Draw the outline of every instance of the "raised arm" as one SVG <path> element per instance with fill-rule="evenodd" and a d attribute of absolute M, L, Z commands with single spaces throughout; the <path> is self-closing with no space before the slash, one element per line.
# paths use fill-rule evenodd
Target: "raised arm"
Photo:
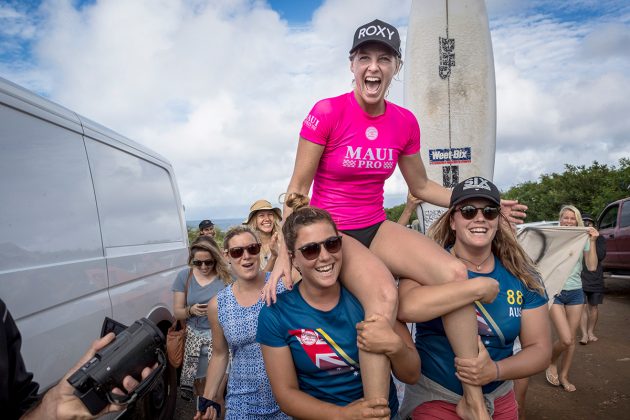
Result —
<path fill-rule="evenodd" d="M 423 286 L 412 280 L 402 278 L 399 283 L 399 298 L 398 319 L 404 322 L 424 322 L 439 317 L 470 304 L 477 300 L 487 303 L 494 301 L 499 290 L 498 282 L 492 278 L 484 277 L 476 277 L 476 278 L 452 282 L 441 285 Z"/>
<path fill-rule="evenodd" d="M 294 169 L 291 179 L 287 188 L 287 194 L 292 193 L 299 193 L 307 197 L 314 178 L 324 147 L 311 142 L 300 137 L 297 151 Z M 290 259 L 283 238 L 279 238 L 278 245 L 278 253 L 273 270 L 268 282 L 263 289 L 263 298 L 267 305 L 276 301 L 276 286 L 278 281 L 283 278 L 288 289 L 293 283 L 292 279 Z M 285 219 L 292 213 L 292 209 L 285 204 L 283 210 L 283 216 Z"/>
<path fill-rule="evenodd" d="M 589 251 L 584 251 L 584 260 L 589 271 L 596 271 L 598 262 L 596 242 L 599 235 L 599 233 L 594 227 L 589 227 L 588 230 L 590 245 Z"/>
<path fill-rule="evenodd" d="M 397 222 L 397 223 L 405 226 L 409 224 L 409 220 L 410 220 L 414 212 L 416 211 L 417 207 L 422 201 L 414 196 L 408 192 L 406 201 L 405 206 Z"/>
<path fill-rule="evenodd" d="M 229 358 L 229 354 L 228 345 L 222 328 L 218 319 L 218 307 L 217 298 L 215 295 L 208 304 L 207 313 L 211 329 L 212 337 L 212 356 L 210 359 L 206 375 L 206 382 L 203 395 L 206 398 L 215 401 L 220 400 L 218 393 L 222 381 L 227 369 Z M 196 412 L 195 419 L 208 419 L 212 418 L 213 408 L 209 408 L 205 413 Z"/>
<path fill-rule="evenodd" d="M 265 345 L 261 345 L 265 366 L 272 388 L 273 394 L 281 409 L 287 415 L 304 420 L 337 419 L 382 418 L 389 414 L 388 402 L 384 399 L 367 400 L 360 400 L 344 407 L 319 400 L 300 390 L 293 361 L 289 347 L 273 347 Z"/>

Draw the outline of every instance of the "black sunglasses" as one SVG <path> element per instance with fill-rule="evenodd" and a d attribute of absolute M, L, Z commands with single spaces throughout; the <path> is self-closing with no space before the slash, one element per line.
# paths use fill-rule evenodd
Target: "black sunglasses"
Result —
<path fill-rule="evenodd" d="M 212 267 L 215 265 L 215 261 L 213 260 L 202 260 L 204 261 L 198 260 L 194 260 L 193 259 L 192 264 L 197 267 L 201 267 L 204 263 L 207 267 Z"/>
<path fill-rule="evenodd" d="M 307 260 L 313 260 L 319 257 L 321 250 L 322 244 L 328 253 L 337 253 L 341 249 L 342 243 L 342 236 L 333 236 L 323 241 L 318 243 L 313 242 L 305 245 L 299 248 L 298 249 Z"/>
<path fill-rule="evenodd" d="M 243 247 L 234 247 L 227 250 L 231 258 L 237 259 L 242 257 L 245 251 L 250 255 L 254 256 L 259 254 L 261 250 L 261 243 L 256 243 Z"/>
<path fill-rule="evenodd" d="M 495 206 L 486 206 L 482 208 L 478 208 L 471 205 L 467 205 L 455 210 L 461 212 L 463 218 L 467 220 L 472 220 L 476 216 L 479 209 L 482 213 L 482 214 L 486 220 L 493 220 L 497 218 L 500 212 L 500 208 Z"/>

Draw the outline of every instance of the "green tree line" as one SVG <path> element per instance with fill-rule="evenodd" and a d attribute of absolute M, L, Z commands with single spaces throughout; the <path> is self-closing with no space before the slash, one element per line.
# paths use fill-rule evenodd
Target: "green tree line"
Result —
<path fill-rule="evenodd" d="M 528 206 L 526 221 L 558 220 L 558 212 L 563 204 L 572 204 L 582 211 L 590 213 L 595 219 L 608 203 L 625 197 L 630 196 L 630 158 L 621 158 L 617 166 L 602 164 L 595 161 L 588 167 L 583 165 L 579 166 L 565 164 L 565 170 L 561 173 L 542 174 L 538 181 L 530 181 L 514 186 L 502 193 L 502 198 L 517 199 Z M 393 221 L 397 221 L 405 206 L 404 202 L 400 205 L 385 209 L 387 218 Z M 412 220 L 416 218 L 414 213 Z"/>
<path fill-rule="evenodd" d="M 564 172 L 541 175 L 538 181 L 531 181 L 516 185 L 501 195 L 505 198 L 516 199 L 528 206 L 527 221 L 557 220 L 559 211 L 563 204 L 572 204 L 582 211 L 590 213 L 595 219 L 608 203 L 625 197 L 630 196 L 630 158 L 621 158 L 618 166 L 601 164 L 595 161 L 589 167 L 566 164 Z"/>

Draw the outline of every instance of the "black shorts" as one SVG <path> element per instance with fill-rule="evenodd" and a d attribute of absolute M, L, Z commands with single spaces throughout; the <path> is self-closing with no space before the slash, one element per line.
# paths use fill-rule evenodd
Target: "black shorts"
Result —
<path fill-rule="evenodd" d="M 341 232 L 347 235 L 352 237 L 357 240 L 361 243 L 367 248 L 369 248 L 381 225 L 384 222 L 382 221 L 370 226 L 365 228 L 348 230 L 342 230 Z"/>
<path fill-rule="evenodd" d="M 583 291 L 584 295 L 584 303 L 588 303 L 588 304 L 593 306 L 598 305 L 603 303 L 604 295 L 604 293 L 600 292 L 595 292 Z"/>

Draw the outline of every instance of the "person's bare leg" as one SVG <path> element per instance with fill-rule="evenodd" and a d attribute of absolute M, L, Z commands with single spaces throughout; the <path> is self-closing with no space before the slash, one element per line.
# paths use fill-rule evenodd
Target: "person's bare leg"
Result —
<path fill-rule="evenodd" d="M 594 329 L 597 323 L 598 319 L 598 305 L 592 305 L 588 304 L 588 321 L 587 332 L 589 341 L 597 341 L 598 339 L 594 333 Z"/>
<path fill-rule="evenodd" d="M 569 370 L 571 366 L 575 350 L 575 343 L 576 345 L 575 335 L 579 324 L 582 311 L 582 305 L 569 305 L 565 307 L 570 331 L 571 333 L 569 346 L 566 349 L 561 367 L 559 371 L 559 380 L 561 385 L 567 390 L 574 389 L 568 378 Z"/>
<path fill-rule="evenodd" d="M 550 366 L 548 368 L 549 372 L 556 378 L 558 377 L 558 359 L 571 343 L 571 335 L 570 328 L 565 310 L 565 306 L 560 304 L 552 304 L 550 310 L 550 316 L 556 331 L 558 338 L 554 343 L 552 349 L 552 353 Z"/>
<path fill-rule="evenodd" d="M 512 382 L 514 382 L 514 388 L 515 396 L 518 406 L 519 420 L 525 420 L 526 417 L 525 412 L 525 405 L 527 389 L 528 389 L 529 378 L 522 378 L 520 379 L 516 379 Z"/>
<path fill-rule="evenodd" d="M 588 337 L 589 339 L 588 328 L 589 320 L 588 305 L 584 303 L 581 315 L 580 324 L 580 328 L 581 334 L 580 343 L 583 344 L 588 344 Z"/>
<path fill-rule="evenodd" d="M 343 239 L 343 263 L 340 278 L 343 284 L 362 304 L 366 318 L 373 314 L 379 314 L 387 318 L 392 325 L 396 319 L 397 305 L 397 290 L 392 274 L 378 257 L 356 240 L 344 234 Z M 359 351 L 359 360 L 365 398 L 381 397 L 388 400 L 391 368 L 389 359 L 386 355 Z"/>
<path fill-rule="evenodd" d="M 381 226 L 369 249 L 380 258 L 391 272 L 398 276 L 411 279 L 423 285 L 436 285 L 454 281 L 462 281 L 467 279 L 467 270 L 462 263 L 439 246 L 433 241 L 421 234 L 396 223 L 385 221 Z M 456 356 L 464 358 L 475 358 L 478 354 L 478 330 L 476 316 L 474 308 L 472 304 L 445 315 L 442 318 L 447 337 Z M 464 395 L 457 407 L 457 412 L 460 417 L 467 419 L 489 419 L 482 392 L 481 387 L 462 384 L 464 389 Z"/>

